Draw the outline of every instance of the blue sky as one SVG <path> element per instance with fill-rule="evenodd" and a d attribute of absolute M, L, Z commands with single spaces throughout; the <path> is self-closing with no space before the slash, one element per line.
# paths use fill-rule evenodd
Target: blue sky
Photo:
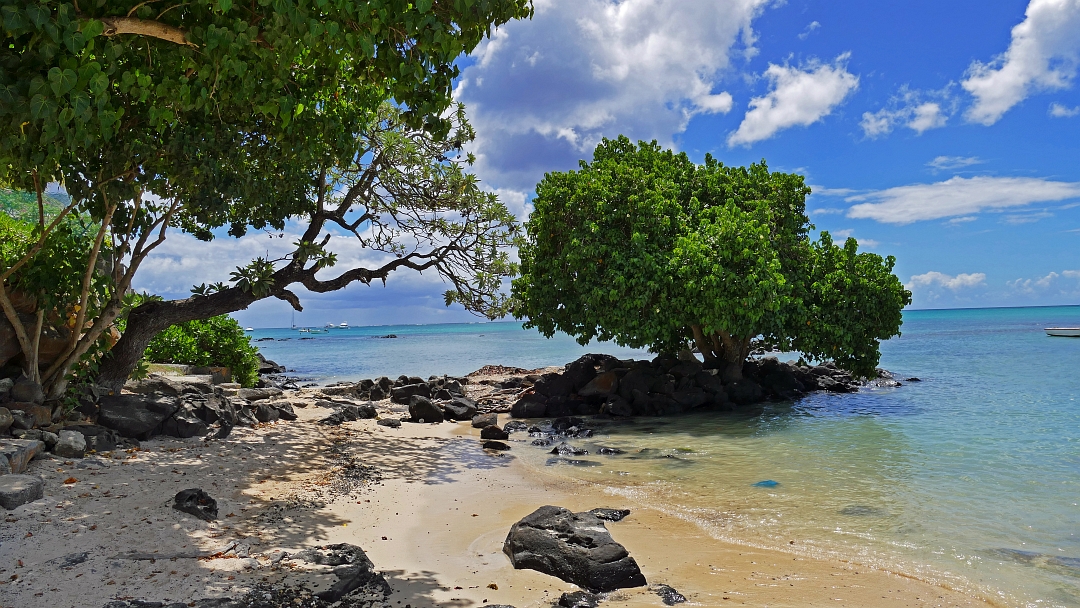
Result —
<path fill-rule="evenodd" d="M 656 139 L 700 161 L 707 152 L 735 166 L 766 159 L 772 169 L 803 173 L 815 191 L 807 203 L 814 224 L 839 236 L 854 235 L 865 249 L 897 257 L 896 273 L 912 290 L 917 308 L 1066 304 L 1080 303 L 1080 128 L 1080 0 L 916 1 L 885 3 L 843 1 L 537 0 L 534 19 L 506 25 L 463 62 L 457 92 L 478 132 L 476 173 L 524 219 L 533 187 L 546 171 L 572 169 L 605 136 Z M 307 324 L 346 320 L 355 324 L 415 323 L 471 320 L 466 312 L 442 307 L 442 286 L 434 277 L 392 277 L 387 287 L 357 287 L 329 296 L 302 295 L 308 310 L 297 319 Z M 259 238 L 201 246 L 174 235 L 169 246 L 143 268 L 139 287 L 181 297 L 192 283 L 224 279 L 228 269 L 270 245 Z M 285 303 L 268 301 L 236 315 L 245 325 L 286 325 L 291 315 Z"/>

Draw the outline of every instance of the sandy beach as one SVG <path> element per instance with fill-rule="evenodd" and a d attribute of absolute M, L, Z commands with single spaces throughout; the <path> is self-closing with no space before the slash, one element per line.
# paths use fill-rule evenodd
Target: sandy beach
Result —
<path fill-rule="evenodd" d="M 819 560 L 716 541 L 695 525 L 606 494 L 598 488 L 536 470 L 513 455 L 525 446 L 512 441 L 510 452 L 483 451 L 477 430 L 467 423 L 409 424 L 395 430 L 366 419 L 332 427 L 315 423 L 330 412 L 314 406 L 311 392 L 291 398 L 301 418 L 235 430 L 222 440 L 156 438 L 139 449 L 65 461 L 48 456 L 34 461 L 28 472 L 46 479 L 46 498 L 7 512 L 0 528 L 0 607 L 96 607 L 115 599 L 185 602 L 208 597 L 237 597 L 260 583 L 294 583 L 300 578 L 316 589 L 330 579 L 296 570 L 286 556 L 304 548 L 337 542 L 361 546 L 392 587 L 391 606 L 458 607 L 506 604 L 522 608 L 548 606 L 576 586 L 531 570 L 514 570 L 501 548 L 511 524 L 545 504 L 581 511 L 597 507 L 630 508 L 631 516 L 607 527 L 637 561 L 650 584 L 669 584 L 699 606 L 979 606 L 994 605 L 930 583 L 848 562 Z M 170 508 L 176 491 L 201 487 L 218 500 L 220 519 L 209 523 Z M 647 587 L 610 593 L 603 606 L 662 606 L 660 598 Z"/>

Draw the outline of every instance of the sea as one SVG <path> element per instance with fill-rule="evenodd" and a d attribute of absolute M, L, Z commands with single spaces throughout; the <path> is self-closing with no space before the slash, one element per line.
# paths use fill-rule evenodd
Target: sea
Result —
<path fill-rule="evenodd" d="M 1045 326 L 1080 326 L 1080 306 L 1056 307 L 905 311 L 902 335 L 882 344 L 881 367 L 894 372 L 902 387 L 866 389 L 854 394 L 816 394 L 739 413 L 705 413 L 598 424 L 598 436 L 577 442 L 591 454 L 568 461 L 522 444 L 514 453 L 528 465 L 599 485 L 611 495 L 691 521 L 718 540 L 818 557 L 844 559 L 886 569 L 981 596 L 1005 606 L 1080 606 L 1080 345 L 1080 339 L 1048 337 Z M 250 333 L 264 354 L 313 382 L 324 383 L 385 375 L 464 375 L 488 363 L 530 368 L 564 364 L 587 352 L 604 352 L 623 358 L 651 358 L 651 354 L 602 342 L 583 346 L 564 334 L 548 339 L 513 322 L 372 327 L 330 330 L 327 334 L 304 334 L 288 329 L 259 329 Z M 600 446 L 621 448 L 623 455 L 599 456 Z"/>

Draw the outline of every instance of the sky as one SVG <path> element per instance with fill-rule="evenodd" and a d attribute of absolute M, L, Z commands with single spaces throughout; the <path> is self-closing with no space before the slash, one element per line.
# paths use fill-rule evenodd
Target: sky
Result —
<path fill-rule="evenodd" d="M 470 56 L 462 58 L 456 92 L 477 132 L 475 174 L 525 221 L 534 187 L 546 172 L 574 169 L 604 136 L 658 141 L 701 162 L 708 152 L 730 166 L 766 160 L 771 170 L 802 173 L 814 191 L 806 203 L 813 224 L 837 237 L 855 236 L 862 249 L 896 257 L 895 273 L 913 293 L 913 308 L 935 308 L 1080 304 L 1080 42 L 1080 0 L 908 1 L 892 3 L 838 0 L 535 0 L 535 17 L 502 26 Z M 439 277 L 400 273 L 383 286 L 354 286 L 335 294 L 300 294 L 306 310 L 296 316 L 297 324 L 347 323 L 364 325 L 476 321 L 460 307 L 445 308 Z M 287 242 L 261 234 L 205 244 L 175 233 L 140 270 L 135 287 L 182 298 L 194 283 L 225 280 L 233 267 Z M 272 300 L 235 315 L 246 326 L 286 326 L 293 320 L 288 304 Z M 370 256 L 343 237 L 336 240 L 343 264 L 370 262 Z"/>

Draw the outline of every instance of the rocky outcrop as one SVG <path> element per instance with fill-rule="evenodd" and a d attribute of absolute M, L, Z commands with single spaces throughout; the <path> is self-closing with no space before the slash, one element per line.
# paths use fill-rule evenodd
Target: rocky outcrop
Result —
<path fill-rule="evenodd" d="M 513 525 L 502 548 L 516 569 L 531 569 L 551 575 L 595 593 L 612 591 L 621 588 L 645 586 L 647 583 L 636 562 L 622 545 L 614 541 L 607 530 L 604 521 L 591 512 L 573 513 L 563 507 L 543 506 Z"/>
<path fill-rule="evenodd" d="M 748 360 L 738 374 L 725 365 L 710 365 L 663 356 L 651 360 L 622 360 L 606 355 L 589 354 L 567 365 L 564 372 L 543 374 L 536 379 L 531 391 L 525 392 L 510 408 L 511 417 L 522 418 L 581 416 L 605 413 L 615 416 L 656 416 L 682 413 L 702 409 L 731 409 L 770 400 L 791 400 L 813 391 L 853 392 L 866 383 L 830 363 L 814 367 L 781 362 L 771 357 Z M 899 386 L 888 372 L 879 369 L 878 377 L 868 383 L 877 386 Z"/>

